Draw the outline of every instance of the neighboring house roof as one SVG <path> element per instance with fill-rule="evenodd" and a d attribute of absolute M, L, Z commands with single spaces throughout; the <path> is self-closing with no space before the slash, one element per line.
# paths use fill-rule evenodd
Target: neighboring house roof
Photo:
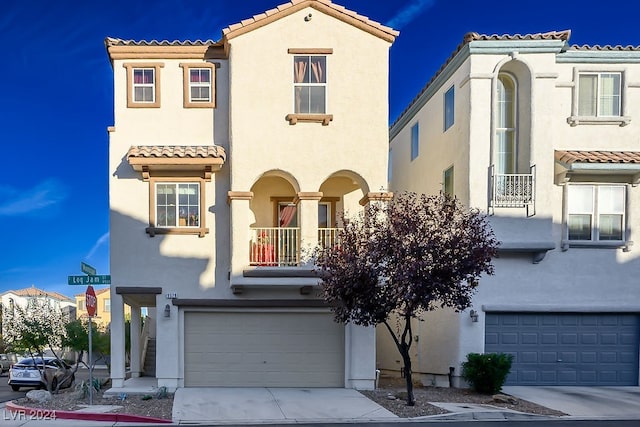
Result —
<path fill-rule="evenodd" d="M 224 39 L 227 40 L 258 28 L 303 9 L 303 8 L 310 7 L 315 9 L 342 21 L 348 23 L 387 41 L 392 43 L 400 32 L 381 24 L 342 6 L 333 3 L 329 0 L 292 0 L 274 8 L 235 24 L 230 25 L 222 30 Z"/>
<path fill-rule="evenodd" d="M 64 295 L 57 292 L 53 292 L 40 289 L 33 286 L 33 287 L 16 290 L 11 290 L 3 293 L 1 296 L 3 296 L 11 293 L 17 296 L 24 297 L 42 297 L 42 296 L 57 300 L 70 302 L 74 302 L 74 300 Z"/>
<path fill-rule="evenodd" d="M 581 163 L 595 163 L 636 164 L 640 164 L 640 152 L 630 151 L 571 151 L 555 150 L 554 155 L 556 161 L 566 164 Z"/>
<path fill-rule="evenodd" d="M 207 41 L 197 40 L 193 41 L 187 40 L 182 41 L 178 40 L 171 41 L 165 40 L 160 41 L 154 40 L 149 41 L 143 40 L 138 41 L 132 40 L 126 40 L 118 38 L 108 37 L 104 40 L 107 47 L 114 46 L 199 46 L 212 46 L 219 45 L 219 43 L 212 40 L 205 40 Z"/>

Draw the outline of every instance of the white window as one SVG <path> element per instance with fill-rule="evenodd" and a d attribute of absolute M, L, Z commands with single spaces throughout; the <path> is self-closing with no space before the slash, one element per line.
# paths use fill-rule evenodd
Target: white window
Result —
<path fill-rule="evenodd" d="M 332 226 L 331 221 L 331 203 L 325 202 L 320 202 L 318 205 L 318 228 L 329 228 Z"/>
<path fill-rule="evenodd" d="M 294 56 L 294 112 L 297 114 L 326 114 L 326 76 L 327 72 L 326 63 L 327 65 L 326 56 L 316 56 L 307 55 L 303 56 Z"/>
<path fill-rule="evenodd" d="M 616 117 L 621 116 L 621 72 L 609 73 L 583 72 L 579 74 L 578 85 L 578 116 L 601 117 Z"/>
<path fill-rule="evenodd" d="M 451 127 L 454 123 L 454 86 L 447 90 L 444 96 L 444 129 L 445 131 Z"/>
<path fill-rule="evenodd" d="M 204 102 L 208 103 L 211 102 L 211 68 L 191 68 L 189 71 L 189 101 L 194 103 L 199 102 Z"/>
<path fill-rule="evenodd" d="M 625 241 L 625 186 L 617 185 L 571 185 L 567 188 L 568 200 L 567 237 L 569 241 L 595 242 L 600 241 Z"/>
<path fill-rule="evenodd" d="M 110 313 L 110 299 L 105 299 L 104 302 L 104 312 L 108 313 L 109 311 Z"/>
<path fill-rule="evenodd" d="M 496 136 L 494 158 L 497 174 L 512 174 L 516 173 L 516 119 L 515 104 L 516 90 L 515 81 L 509 75 L 501 74 L 498 79 L 497 88 Z"/>
<path fill-rule="evenodd" d="M 155 68 L 133 68 L 133 101 L 137 103 L 155 103 Z"/>
<path fill-rule="evenodd" d="M 155 190 L 156 204 L 156 227 L 200 227 L 200 184 L 196 182 L 174 183 L 162 182 L 156 184 Z"/>
<path fill-rule="evenodd" d="M 419 125 L 417 122 L 411 129 L 411 160 L 413 160 L 418 157 L 419 153 Z"/>
<path fill-rule="evenodd" d="M 78 303 L 78 307 L 77 307 L 79 311 L 86 311 L 85 305 L 85 301 L 83 300 L 79 300 Z"/>

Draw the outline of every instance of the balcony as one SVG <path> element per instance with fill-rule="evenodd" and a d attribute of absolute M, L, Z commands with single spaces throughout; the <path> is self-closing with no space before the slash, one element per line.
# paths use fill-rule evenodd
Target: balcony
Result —
<path fill-rule="evenodd" d="M 338 233 L 340 230 L 340 228 L 318 228 L 318 246 L 325 248 L 335 246 L 338 242 Z"/>
<path fill-rule="evenodd" d="M 288 267 L 299 266 L 300 262 L 300 228 L 296 227 L 260 227 L 260 228 L 250 228 L 251 243 L 250 241 L 250 265 L 255 266 Z"/>
<path fill-rule="evenodd" d="M 527 216 L 535 214 L 535 166 L 530 166 L 530 173 L 526 174 L 500 174 L 494 173 L 494 166 L 491 167 L 491 187 L 490 208 L 527 208 Z"/>

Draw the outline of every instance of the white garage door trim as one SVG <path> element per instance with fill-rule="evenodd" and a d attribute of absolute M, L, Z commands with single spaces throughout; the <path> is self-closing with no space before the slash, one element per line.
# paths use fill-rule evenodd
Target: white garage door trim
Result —
<path fill-rule="evenodd" d="M 344 326 L 333 322 L 332 313 L 316 311 L 185 311 L 184 316 L 184 372 L 185 386 L 289 387 L 344 387 Z"/>

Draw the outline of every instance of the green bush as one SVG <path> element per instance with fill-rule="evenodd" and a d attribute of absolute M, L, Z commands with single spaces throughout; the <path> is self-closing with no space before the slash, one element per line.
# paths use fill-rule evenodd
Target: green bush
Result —
<path fill-rule="evenodd" d="M 467 354 L 467 361 L 462 363 L 462 376 L 471 386 L 475 391 L 485 394 L 494 394 L 500 391 L 511 369 L 513 359 L 513 355 L 500 353 L 499 354 L 493 353 L 484 354 L 472 353 Z"/>

